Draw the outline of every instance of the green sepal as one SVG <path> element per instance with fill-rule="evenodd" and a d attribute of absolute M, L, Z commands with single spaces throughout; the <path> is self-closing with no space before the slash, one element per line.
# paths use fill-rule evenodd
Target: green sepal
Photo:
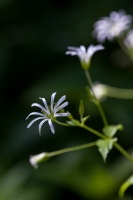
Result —
<path fill-rule="evenodd" d="M 89 117 L 90 116 L 85 116 L 87 117 L 83 117 L 81 121 L 82 124 L 86 124 L 85 123 Z"/>
<path fill-rule="evenodd" d="M 98 149 L 101 154 L 103 158 L 104 162 L 106 162 L 106 159 L 109 152 L 113 147 L 113 143 L 117 141 L 117 138 L 114 138 L 110 139 L 105 139 L 107 140 L 101 139 L 97 140 L 96 144 L 98 147 Z"/>
<path fill-rule="evenodd" d="M 84 105 L 82 100 L 80 100 L 79 109 L 79 113 L 81 117 L 82 118 L 84 114 Z"/>
<path fill-rule="evenodd" d="M 68 119 L 72 121 L 74 119 L 71 113 L 67 116 Z"/>
<path fill-rule="evenodd" d="M 91 60 L 90 58 L 89 62 L 87 62 L 83 60 L 81 61 L 81 65 L 84 70 L 88 70 L 90 67 Z"/>
<path fill-rule="evenodd" d="M 67 125 L 68 124 L 72 126 L 76 126 L 81 124 L 80 121 L 74 119 L 70 121 L 67 121 Z"/>
<path fill-rule="evenodd" d="M 133 175 L 131 175 L 121 186 L 119 190 L 119 197 L 122 198 L 123 197 L 126 190 L 132 185 L 133 185 Z"/>
<path fill-rule="evenodd" d="M 103 128 L 103 133 L 110 138 L 111 138 L 115 135 L 118 130 L 122 130 L 121 131 L 123 130 L 123 126 L 120 124 L 116 125 L 112 125 L 106 126 Z"/>

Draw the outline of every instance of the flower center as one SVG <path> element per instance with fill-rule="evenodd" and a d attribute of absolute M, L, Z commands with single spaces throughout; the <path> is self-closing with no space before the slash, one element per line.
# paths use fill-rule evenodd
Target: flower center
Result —
<path fill-rule="evenodd" d="M 47 113 L 43 110 L 41 110 L 41 111 L 45 118 L 50 119 L 52 120 L 50 121 L 55 121 L 56 117 L 55 117 L 53 112 L 52 112 L 50 108 L 49 112 L 50 110 L 50 114 Z"/>

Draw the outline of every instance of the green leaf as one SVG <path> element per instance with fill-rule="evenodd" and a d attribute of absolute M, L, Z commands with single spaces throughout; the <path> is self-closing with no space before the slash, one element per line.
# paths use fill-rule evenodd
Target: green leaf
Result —
<path fill-rule="evenodd" d="M 118 130 L 123 130 L 123 126 L 120 124 L 116 125 L 112 125 L 106 126 L 103 128 L 103 133 L 107 136 L 111 138 L 115 135 Z"/>
<path fill-rule="evenodd" d="M 119 197 L 122 198 L 123 197 L 126 190 L 132 185 L 133 185 L 133 175 L 131 176 L 124 182 L 120 188 L 119 193 Z"/>
<path fill-rule="evenodd" d="M 79 113 L 81 117 L 82 118 L 84 114 L 84 105 L 82 100 L 80 100 L 79 111 Z"/>
<path fill-rule="evenodd" d="M 117 141 L 117 138 L 113 138 L 111 139 L 106 139 L 108 140 L 101 139 L 97 140 L 96 144 L 97 144 L 99 152 L 100 152 L 103 158 L 104 162 L 106 162 L 106 159 L 109 152 L 112 148 L 113 147 L 113 143 Z"/>

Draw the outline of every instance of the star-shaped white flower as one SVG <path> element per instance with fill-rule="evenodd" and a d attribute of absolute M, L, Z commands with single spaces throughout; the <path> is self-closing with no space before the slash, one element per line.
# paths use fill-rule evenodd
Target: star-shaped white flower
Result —
<path fill-rule="evenodd" d="M 106 38 L 111 41 L 114 37 L 120 36 L 124 31 L 130 28 L 133 17 L 129 15 L 126 15 L 124 11 L 120 10 L 122 11 L 116 12 L 114 11 L 110 13 L 109 17 L 104 17 L 97 21 L 94 25 L 94 27 L 93 36 L 96 37 L 99 42 L 104 42 Z"/>
<path fill-rule="evenodd" d="M 66 55 L 77 56 L 78 56 L 78 57 L 80 60 L 81 64 L 83 68 L 84 69 L 88 69 L 90 65 L 91 58 L 96 51 L 102 50 L 104 49 L 103 45 L 99 44 L 101 45 L 95 45 L 97 46 L 91 45 L 86 49 L 85 46 L 81 45 L 80 47 L 68 47 L 68 51 L 66 51 Z"/>
<path fill-rule="evenodd" d="M 55 130 L 52 122 L 54 122 L 55 121 L 57 117 L 66 117 L 71 113 L 67 112 L 66 113 L 62 112 L 58 112 L 62 109 L 68 105 L 68 102 L 61 103 L 66 99 L 66 96 L 65 95 L 60 98 L 57 103 L 54 103 L 54 99 L 56 94 L 56 92 L 51 95 L 51 104 L 49 107 L 48 105 L 45 98 L 40 98 L 43 102 L 44 106 L 41 105 L 37 103 L 33 103 L 31 106 L 31 107 L 36 106 L 40 108 L 41 110 L 41 112 L 33 112 L 28 115 L 26 119 L 26 120 L 30 117 L 28 116 L 34 115 L 41 116 L 39 117 L 38 117 L 33 120 L 28 124 L 27 128 L 31 127 L 31 125 L 35 122 L 39 120 L 42 120 L 39 125 L 39 133 L 41 136 L 41 128 L 43 124 L 47 121 L 48 121 L 48 123 L 53 134 L 54 132 L 55 134 Z"/>
<path fill-rule="evenodd" d="M 127 48 L 133 48 L 133 29 L 131 29 L 127 34 L 126 39 L 125 37 L 124 43 Z"/>

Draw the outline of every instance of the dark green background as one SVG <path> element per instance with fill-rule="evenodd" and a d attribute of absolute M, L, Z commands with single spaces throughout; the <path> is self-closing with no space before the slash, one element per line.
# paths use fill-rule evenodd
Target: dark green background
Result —
<path fill-rule="evenodd" d="M 56 100 L 65 94 L 69 103 L 68 109 L 74 116 L 78 118 L 78 108 L 80 99 L 84 100 L 86 111 L 86 115 L 91 115 L 87 124 L 100 131 L 103 125 L 95 106 L 88 101 L 85 87 L 87 83 L 82 70 L 76 57 L 66 56 L 65 53 L 67 46 L 80 46 L 81 44 L 87 46 L 92 43 L 97 45 L 97 41 L 92 37 L 93 23 L 101 17 L 109 15 L 110 11 L 124 9 L 129 14 L 133 15 L 133 2 L 130 0 L 98 0 L 72 0 L 51 0 L 47 1 L 43 0 L 0 0 L 0 67 L 1 121 L 0 160 L 0 200 L 53 200 L 58 199 L 95 200 L 117 200 L 117 195 L 120 185 L 127 177 L 133 173 L 132 165 L 115 150 L 111 151 L 105 165 L 100 155 L 96 148 L 88 149 L 62 155 L 51 159 L 39 166 L 38 170 L 34 170 L 29 163 L 29 156 L 45 151 L 54 151 L 59 149 L 94 141 L 96 137 L 85 131 L 75 128 L 66 128 L 55 125 L 56 131 L 55 136 L 51 132 L 46 122 L 42 128 L 42 136 L 40 137 L 38 133 L 38 125 L 37 121 L 30 129 L 26 128 L 29 121 L 25 120 L 26 116 L 35 109 L 29 106 L 34 102 L 41 103 L 38 97 L 45 97 L 49 103 L 51 94 L 56 91 L 57 93 Z M 127 57 L 121 51 L 115 41 L 111 43 L 107 41 L 104 45 L 106 49 L 97 53 L 93 57 L 90 71 L 93 81 L 98 81 L 113 86 L 127 88 L 133 88 L 133 65 Z M 124 131 L 118 134 L 119 141 L 127 151 L 133 148 L 133 130 L 132 126 L 133 120 L 133 100 L 106 99 L 102 104 L 110 124 L 115 124 L 122 123 L 124 126 Z M 125 200 L 130 200 L 133 188 L 129 188 L 126 194 Z"/>

